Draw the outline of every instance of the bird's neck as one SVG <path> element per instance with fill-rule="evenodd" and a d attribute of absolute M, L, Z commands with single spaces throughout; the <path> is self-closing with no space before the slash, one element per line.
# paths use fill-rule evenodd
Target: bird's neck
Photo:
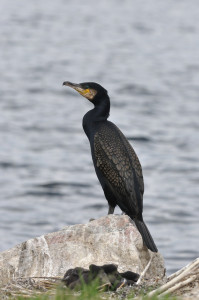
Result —
<path fill-rule="evenodd" d="M 107 96 L 101 99 L 100 100 L 97 104 L 96 102 L 94 109 L 92 110 L 93 114 L 94 121 L 108 120 L 107 119 L 109 115 L 110 109 L 110 100 L 108 96 L 107 94 Z"/>
<path fill-rule="evenodd" d="M 96 103 L 94 108 L 86 113 L 83 119 L 83 126 L 84 130 L 88 137 L 89 137 L 91 132 L 93 131 L 95 126 L 97 126 L 97 123 L 101 121 L 106 121 L 109 115 L 110 109 L 110 100 L 108 96 L 108 94 L 106 97 L 102 98 Z"/>

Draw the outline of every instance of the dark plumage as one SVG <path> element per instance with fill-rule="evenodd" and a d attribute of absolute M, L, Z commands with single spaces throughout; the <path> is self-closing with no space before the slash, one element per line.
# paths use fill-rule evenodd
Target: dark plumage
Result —
<path fill-rule="evenodd" d="M 76 90 L 94 104 L 94 108 L 86 113 L 83 119 L 83 128 L 90 142 L 92 157 L 97 176 L 100 182 L 109 205 L 109 214 L 113 214 L 116 204 L 120 207 L 122 211 L 128 215 L 135 223 L 142 237 L 145 244 L 151 251 L 156 252 L 158 251 L 156 246 L 142 217 L 144 185 L 141 165 L 137 156 L 134 150 L 126 138 L 116 125 L 107 120 L 110 109 L 110 100 L 106 90 L 98 84 L 92 82 L 76 84 L 68 82 L 64 82 L 63 85 L 69 86 Z"/>
<path fill-rule="evenodd" d="M 136 273 L 129 271 L 123 273 L 119 273 L 116 265 L 112 264 L 108 264 L 99 266 L 93 264 L 89 266 L 89 270 L 81 268 L 82 267 L 77 267 L 73 269 L 69 269 L 65 274 L 62 280 L 70 289 L 74 289 L 79 290 L 84 287 L 84 284 L 89 284 L 94 281 L 98 285 L 98 289 L 103 290 L 116 290 L 121 287 L 130 285 L 131 286 L 135 284 L 140 276 Z"/>

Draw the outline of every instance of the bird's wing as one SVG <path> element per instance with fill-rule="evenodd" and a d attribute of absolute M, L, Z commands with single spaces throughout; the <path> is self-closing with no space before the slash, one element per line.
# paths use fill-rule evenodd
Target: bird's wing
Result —
<path fill-rule="evenodd" d="M 144 191 L 144 183 L 142 171 L 142 168 L 139 160 L 138 157 L 133 148 L 129 142 L 123 134 L 118 127 L 118 132 L 127 150 L 130 155 L 130 159 L 135 171 L 139 184 L 140 191 L 143 195 Z"/>
<path fill-rule="evenodd" d="M 137 213 L 139 209 L 138 207 L 142 207 L 142 196 L 144 188 L 141 166 L 137 157 L 137 156 L 129 143 L 119 129 L 112 123 L 108 121 L 108 126 L 104 124 L 100 127 L 94 137 L 94 151 L 96 162 L 96 166 L 100 171 L 102 175 L 108 183 L 115 195 L 118 201 L 118 205 L 121 207 L 123 204 L 128 212 Z"/>

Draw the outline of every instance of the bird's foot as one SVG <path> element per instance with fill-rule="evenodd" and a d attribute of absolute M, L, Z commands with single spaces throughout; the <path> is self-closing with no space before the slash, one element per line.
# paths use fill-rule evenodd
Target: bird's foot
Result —
<path fill-rule="evenodd" d="M 112 207 L 110 204 L 109 206 L 108 215 L 111 214 L 115 213 L 114 212 L 115 207 Z"/>
<path fill-rule="evenodd" d="M 90 218 L 89 221 L 90 222 L 94 221 L 95 219 L 94 218 Z"/>

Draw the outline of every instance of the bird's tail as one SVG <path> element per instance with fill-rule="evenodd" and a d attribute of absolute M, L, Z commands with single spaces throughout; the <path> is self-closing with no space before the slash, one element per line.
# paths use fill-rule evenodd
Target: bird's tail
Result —
<path fill-rule="evenodd" d="M 148 249 L 149 249 L 153 252 L 158 252 L 158 250 L 149 231 L 146 225 L 143 220 L 141 221 L 137 219 L 133 219 L 134 223 L 135 221 L 136 226 L 140 233 L 143 239 L 144 243 Z"/>

